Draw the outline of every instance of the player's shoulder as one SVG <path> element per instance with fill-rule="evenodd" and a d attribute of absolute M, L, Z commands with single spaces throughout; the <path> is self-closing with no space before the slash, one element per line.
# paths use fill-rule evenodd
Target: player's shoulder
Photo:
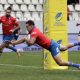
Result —
<path fill-rule="evenodd" d="M 6 15 L 2 15 L 1 17 L 0 15 L 0 20 L 3 20 L 4 21 L 6 17 L 4 16 Z"/>
<path fill-rule="evenodd" d="M 36 36 L 38 34 L 38 30 L 35 26 L 30 33 L 31 33 L 31 35 L 35 34 Z"/>
<path fill-rule="evenodd" d="M 16 20 L 16 17 L 11 16 L 11 19 Z"/>
<path fill-rule="evenodd" d="M 15 17 L 11 16 L 11 18 L 13 21 L 17 21 L 19 20 Z"/>
<path fill-rule="evenodd" d="M 33 30 L 34 31 L 39 32 L 39 29 L 35 26 Z"/>
<path fill-rule="evenodd" d="M 1 15 L 3 16 L 0 16 L 0 18 L 5 18 L 5 15 Z"/>

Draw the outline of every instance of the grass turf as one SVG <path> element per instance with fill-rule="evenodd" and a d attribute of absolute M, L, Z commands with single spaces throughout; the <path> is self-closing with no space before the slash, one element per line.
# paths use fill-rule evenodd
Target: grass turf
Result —
<path fill-rule="evenodd" d="M 44 70 L 43 67 L 43 54 L 41 53 L 22 53 L 21 57 L 19 58 L 17 57 L 15 53 L 7 53 L 3 54 L 0 58 L 0 80 L 80 80 L 80 71 L 75 68 L 70 68 L 67 70 Z M 80 53 L 78 52 L 69 52 L 69 60 L 77 63 L 80 63 Z"/>

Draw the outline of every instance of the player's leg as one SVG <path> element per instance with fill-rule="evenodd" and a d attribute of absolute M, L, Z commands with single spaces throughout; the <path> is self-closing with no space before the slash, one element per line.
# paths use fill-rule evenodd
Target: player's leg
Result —
<path fill-rule="evenodd" d="M 80 30 L 79 33 L 77 37 L 77 41 L 80 42 Z M 80 50 L 80 44 L 78 47 L 78 50 Z"/>
<path fill-rule="evenodd" d="M 18 51 L 13 47 L 8 45 L 10 44 L 6 42 L 5 42 L 1 44 L 0 47 L 0 52 L 2 52 L 2 51 L 5 47 L 10 49 L 16 52 Z"/>
<path fill-rule="evenodd" d="M 60 54 L 60 48 L 59 44 L 54 41 L 52 41 L 50 46 L 48 50 L 50 51 L 52 56 L 58 65 L 63 66 L 70 66 L 79 68 L 80 66 L 80 64 L 76 64 L 71 62 L 65 61 L 62 60 Z"/>
<path fill-rule="evenodd" d="M 70 66 L 78 68 L 80 68 L 80 64 L 73 63 L 68 61 L 63 61 L 61 58 L 61 57 L 59 53 L 55 56 L 53 56 L 54 59 L 59 66 Z"/>
<path fill-rule="evenodd" d="M 74 47 L 74 44 L 72 43 L 69 44 L 65 46 L 64 45 L 60 45 L 60 51 L 64 51 L 69 49 L 70 48 Z"/>
<path fill-rule="evenodd" d="M 18 52 L 21 52 L 14 47 L 10 45 L 8 44 L 10 43 L 6 43 L 12 40 L 13 39 L 13 35 L 7 35 L 9 36 L 5 35 L 4 34 L 3 39 L 4 43 L 8 45 L 4 47 L 6 47 L 12 50 L 17 53 L 18 56 L 20 56 L 20 53 Z"/>
<path fill-rule="evenodd" d="M 2 51 L 3 47 L 4 49 L 7 44 L 5 43 L 2 43 L 0 46 L 0 51 Z"/>
<path fill-rule="evenodd" d="M 13 42 L 17 40 L 18 40 L 19 35 L 17 34 L 13 34 L 14 38 L 12 41 Z M 16 46 L 14 45 L 13 45 L 14 47 Z"/>
<path fill-rule="evenodd" d="M 4 41 L 6 40 L 6 36 L 4 34 L 3 37 L 3 42 L 0 46 L 0 57 L 2 54 L 2 52 L 5 47 L 8 46 L 9 41 L 8 43 L 8 41 Z"/>
<path fill-rule="evenodd" d="M 68 45 L 64 46 L 65 45 L 60 45 L 60 51 L 63 51 L 68 50 L 68 49 L 73 47 L 76 46 L 80 45 L 80 42 L 76 42 L 78 43 L 69 43 Z"/>
<path fill-rule="evenodd" d="M 10 45 L 6 47 L 12 50 L 17 53 L 18 57 L 20 57 L 20 49 L 16 49 L 14 46 L 9 44 Z"/>
<path fill-rule="evenodd" d="M 17 52 L 17 49 L 13 48 L 15 47 L 9 46 L 9 43 L 6 43 L 12 40 L 13 39 L 13 35 L 3 35 L 3 42 L 8 46 L 4 46 L 14 51 L 15 52 Z"/>
<path fill-rule="evenodd" d="M 19 35 L 17 34 L 13 34 L 13 38 L 14 37 L 12 41 L 13 42 L 17 40 L 18 40 Z M 17 49 L 17 55 L 20 56 L 20 54 L 21 50 L 19 49 Z M 12 46 L 15 47 L 15 45 Z"/>
<path fill-rule="evenodd" d="M 8 45 L 6 43 L 2 43 L 0 46 L 0 56 L 2 55 L 3 49 L 6 48 L 4 47 Z"/>
<path fill-rule="evenodd" d="M 58 40 L 57 43 L 60 44 L 62 43 L 62 40 Z"/>
<path fill-rule="evenodd" d="M 20 57 L 20 49 L 16 49 L 14 46 L 9 44 L 10 45 L 6 47 L 12 50 L 17 53 L 18 57 Z"/>

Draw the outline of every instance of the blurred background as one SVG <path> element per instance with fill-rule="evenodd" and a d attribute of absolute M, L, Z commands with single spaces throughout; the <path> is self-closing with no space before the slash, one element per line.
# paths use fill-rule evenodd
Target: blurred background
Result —
<path fill-rule="evenodd" d="M 0 0 L 0 15 L 1 17 L 4 13 L 5 15 L 5 9 L 9 6 L 11 6 L 13 10 L 11 15 L 14 17 L 15 17 L 19 20 L 21 29 L 21 33 L 20 38 L 24 37 L 27 32 L 25 26 L 25 21 L 29 20 L 30 19 L 35 21 L 36 27 L 37 25 L 39 29 L 43 32 L 43 6 L 44 0 Z M 19 48 L 23 48 L 23 51 L 40 51 L 43 49 L 37 45 L 29 47 L 26 46 L 26 44 L 22 44 L 15 47 Z M 2 27 L 1 27 L 0 28 L 0 35 L 1 33 L 0 38 L 0 43 L 2 43 Z M 6 49 L 4 49 L 4 52 L 10 52 L 10 50 Z M 0 25 L 1 26 L 1 24 Z"/>
<path fill-rule="evenodd" d="M 19 21 L 20 22 L 21 32 L 20 38 L 25 36 L 25 35 L 27 32 L 25 26 L 25 21 L 30 19 L 35 21 L 37 27 L 43 32 L 43 12 L 44 14 L 43 9 L 43 2 L 44 4 L 45 0 L 0 0 L 0 16 L 4 14 L 5 13 L 5 9 L 9 6 L 11 6 L 13 10 L 12 12 L 12 16 L 16 17 Z M 80 0 L 67 0 L 67 12 L 68 28 L 68 40 L 69 42 L 73 42 L 80 41 L 79 38 L 80 30 L 80 26 L 76 26 L 78 22 L 79 24 L 80 22 Z M 0 43 L 2 43 L 2 27 L 1 27 L 0 28 L 0 35 L 1 33 L 0 38 Z M 75 51 L 80 50 L 80 49 L 79 45 L 78 47 L 73 47 L 75 48 L 70 49 L 70 51 L 74 50 Z M 36 47 L 39 47 L 40 50 L 42 50 L 41 47 L 40 48 L 37 44 Z M 30 47 L 29 49 L 26 49 L 26 46 L 25 49 L 25 51 L 29 50 L 30 49 L 31 51 Z M 34 49 L 35 51 L 36 49 L 36 48 Z M 34 48 L 34 46 L 32 47 Z M 1 26 L 1 24 L 0 25 Z"/>
<path fill-rule="evenodd" d="M 77 24 L 80 24 L 80 0 L 68 0 L 67 3 L 67 13 L 68 27 L 68 41 L 71 42 L 75 42 L 80 41 L 79 37 L 80 37 L 79 33 L 80 35 L 80 26 L 77 26 Z M 80 50 L 80 49 L 79 45 L 78 47 L 75 47 L 69 50 L 75 50 L 73 51 L 77 50 L 76 51 L 79 50 Z"/>

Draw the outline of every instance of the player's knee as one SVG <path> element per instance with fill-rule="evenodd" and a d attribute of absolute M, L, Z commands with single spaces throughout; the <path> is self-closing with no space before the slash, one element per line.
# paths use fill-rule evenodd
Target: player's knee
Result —
<path fill-rule="evenodd" d="M 67 50 L 67 47 L 65 47 L 60 50 L 60 51 L 64 51 Z"/>
<path fill-rule="evenodd" d="M 60 61 L 56 63 L 60 66 L 64 66 L 64 65 L 63 61 Z"/>

